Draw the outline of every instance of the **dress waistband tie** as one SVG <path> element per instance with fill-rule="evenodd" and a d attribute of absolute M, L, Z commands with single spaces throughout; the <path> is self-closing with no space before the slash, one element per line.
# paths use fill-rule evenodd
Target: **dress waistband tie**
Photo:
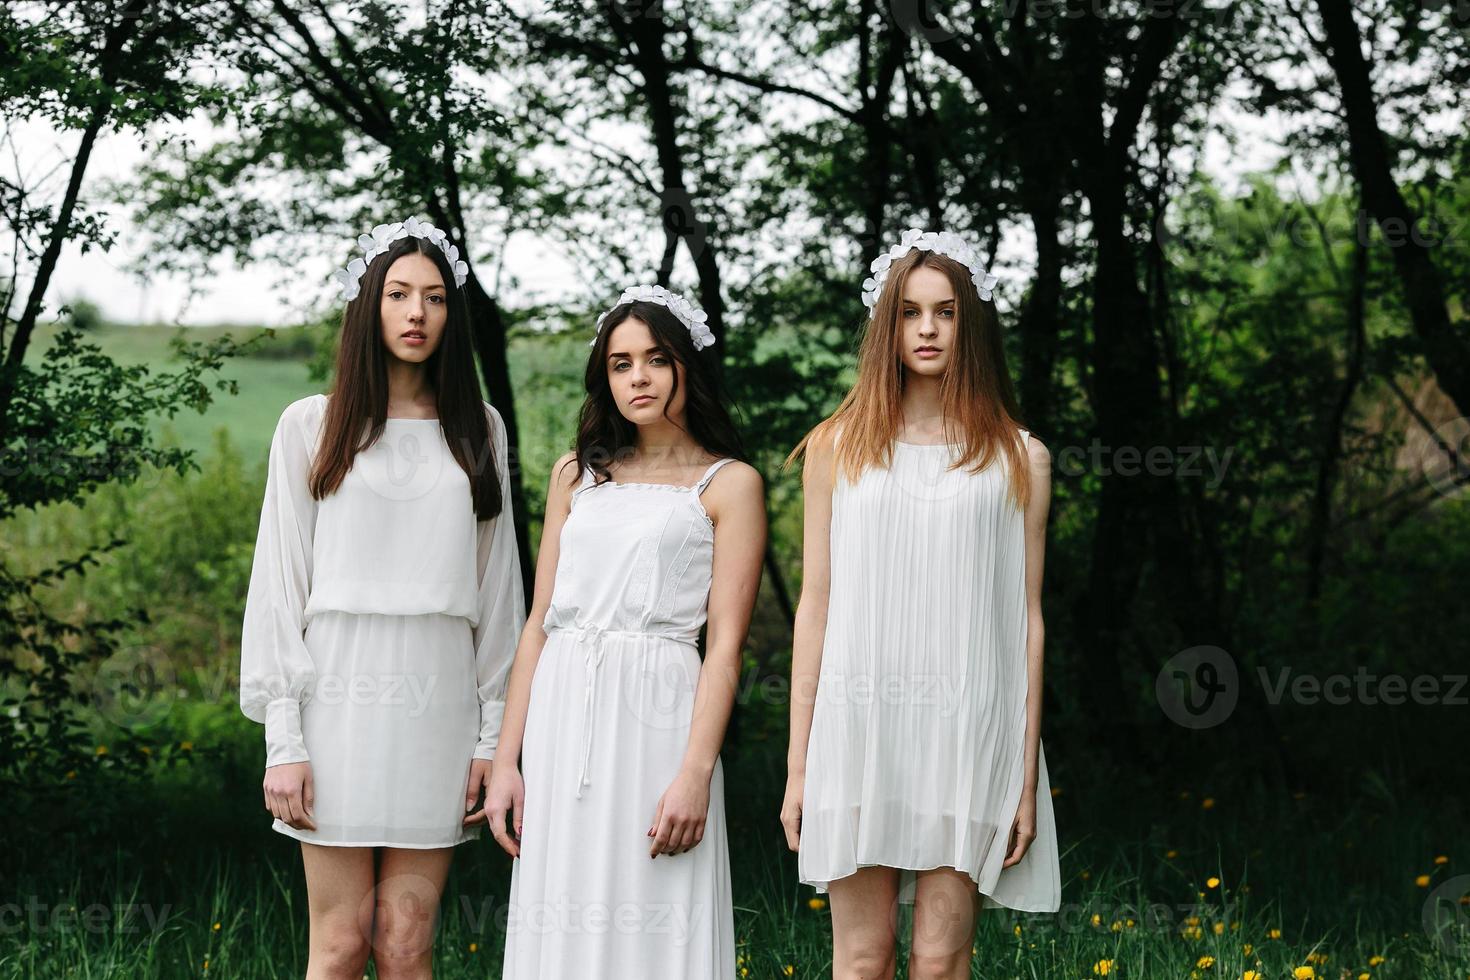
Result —
<path fill-rule="evenodd" d="M 582 762 L 575 797 L 581 799 L 583 786 L 590 785 L 590 758 L 596 699 L 596 679 L 606 651 L 605 639 L 610 637 L 619 638 L 633 637 L 642 638 L 658 637 L 693 644 L 687 636 L 662 631 L 612 629 L 591 624 L 583 626 L 547 626 L 547 632 L 567 632 L 584 645 L 587 671 L 584 694 Z"/>

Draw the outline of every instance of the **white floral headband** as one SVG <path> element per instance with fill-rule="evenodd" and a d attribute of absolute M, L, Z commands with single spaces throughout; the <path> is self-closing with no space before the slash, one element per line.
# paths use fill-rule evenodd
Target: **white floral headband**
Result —
<path fill-rule="evenodd" d="M 432 241 L 444 252 L 453 273 L 456 286 L 461 288 L 467 279 L 468 265 L 459 259 L 459 251 L 449 240 L 447 234 L 427 222 L 410 217 L 403 221 L 390 224 L 380 224 L 374 227 L 369 235 L 360 235 L 357 242 L 365 251 L 364 257 L 353 259 L 346 268 L 336 272 L 333 277 L 341 287 L 343 299 L 350 302 L 359 294 L 361 278 L 370 262 L 379 255 L 387 252 L 392 242 L 410 235 Z"/>
<path fill-rule="evenodd" d="M 986 271 L 976 246 L 962 236 L 948 232 L 927 232 L 916 229 L 909 229 L 903 232 L 899 242 L 877 257 L 870 266 L 873 275 L 862 283 L 864 305 L 872 310 L 876 304 L 893 262 L 903 257 L 912 249 L 926 250 L 945 255 L 966 266 L 980 298 L 987 301 L 991 300 L 993 287 L 998 283 L 998 278 Z"/>
<path fill-rule="evenodd" d="M 715 337 L 706 324 L 707 314 L 686 298 L 657 285 L 644 284 L 625 289 L 612 308 L 634 301 L 650 302 L 666 306 L 688 329 L 695 349 L 701 350 L 715 342 Z M 611 309 L 598 316 L 594 337 L 588 346 L 594 346 L 603 323 L 612 310 Z"/>

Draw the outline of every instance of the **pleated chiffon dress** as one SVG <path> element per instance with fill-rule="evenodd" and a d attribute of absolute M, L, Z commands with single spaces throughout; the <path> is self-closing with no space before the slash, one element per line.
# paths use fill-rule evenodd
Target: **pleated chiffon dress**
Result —
<path fill-rule="evenodd" d="M 548 635 L 532 683 L 521 757 L 525 787 L 520 854 L 513 864 L 503 976 L 509 980 L 596 980 L 600 978 L 734 978 L 736 961 L 722 763 L 717 758 L 711 778 L 704 838 L 689 852 L 649 858 L 656 805 L 681 768 L 688 744 L 701 663 L 696 638 L 706 619 L 715 534 L 699 496 L 728 458 L 713 463 L 696 486 L 603 482 L 584 472 L 562 530 L 553 594 L 543 625 Z"/>
<path fill-rule="evenodd" d="M 868 467 L 855 484 L 839 474 L 832 493 L 829 609 L 808 748 L 798 866 L 800 881 L 825 894 L 831 882 L 870 865 L 900 868 L 900 902 L 913 904 L 917 871 L 949 866 L 969 875 L 983 897 L 982 906 L 1055 912 L 1060 906 L 1060 876 L 1055 823 L 1044 750 L 1039 753 L 1036 838 L 1020 863 L 1002 869 L 1023 784 L 1027 692 L 1024 513 L 1008 495 L 1005 458 L 1000 454 L 979 473 L 950 468 L 959 447 L 895 442 L 890 467 Z"/>
<path fill-rule="evenodd" d="M 379 440 L 358 454 L 338 490 L 319 501 L 312 499 L 306 481 L 320 437 L 328 396 L 319 393 L 293 402 L 281 413 L 270 448 L 267 482 L 242 627 L 240 704 L 245 715 L 265 725 L 266 766 L 309 760 L 315 787 L 315 831 L 297 829 L 276 818 L 272 828 L 299 841 L 338 846 L 447 847 L 480 837 L 480 827 L 463 828 L 464 801 L 471 758 L 493 759 L 499 736 L 508 675 L 525 617 L 524 598 L 509 492 L 500 516 L 479 522 L 473 510 L 468 476 L 451 455 L 438 420 L 388 418 Z M 506 430 L 498 412 L 485 402 L 500 485 L 509 488 Z"/>

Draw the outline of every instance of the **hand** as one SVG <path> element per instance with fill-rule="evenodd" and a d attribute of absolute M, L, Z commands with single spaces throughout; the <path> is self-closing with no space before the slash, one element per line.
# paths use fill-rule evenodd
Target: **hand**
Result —
<path fill-rule="evenodd" d="M 710 795 L 709 778 L 682 769 L 659 800 L 654 815 L 654 823 L 647 835 L 653 839 L 649 856 L 654 859 L 658 853 L 674 854 L 687 852 L 703 840 Z"/>
<path fill-rule="evenodd" d="M 518 858 L 522 826 L 522 816 L 524 804 L 524 782 L 517 766 L 507 760 L 503 764 L 493 767 L 486 791 L 485 818 L 495 839 L 506 852 L 514 858 Z M 506 818 L 509 811 L 513 821 L 513 836 L 506 828 Z"/>
<path fill-rule="evenodd" d="M 801 824 L 804 800 L 804 773 L 793 773 L 788 774 L 787 786 L 780 813 L 780 820 L 785 832 L 788 848 L 792 851 L 799 851 Z"/>
<path fill-rule="evenodd" d="M 309 761 L 271 766 L 266 769 L 263 784 L 265 809 L 294 829 L 315 831 L 317 827 L 314 821 L 314 787 L 311 765 Z"/>
<path fill-rule="evenodd" d="M 485 811 L 474 809 L 480 797 L 482 788 L 487 787 L 492 769 L 492 761 L 474 757 L 471 762 L 467 783 L 465 802 L 466 815 L 461 823 L 466 827 L 486 819 Z"/>
<path fill-rule="evenodd" d="M 1025 854 L 1036 837 L 1036 808 L 1035 789 L 1027 791 L 1023 790 L 1021 801 L 1010 834 L 1008 855 L 1003 864 L 1003 868 L 1010 867 L 1018 863 Z"/>

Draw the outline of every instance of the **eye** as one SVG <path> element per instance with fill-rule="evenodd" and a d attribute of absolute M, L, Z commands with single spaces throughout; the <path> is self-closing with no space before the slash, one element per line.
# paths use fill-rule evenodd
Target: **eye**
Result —
<path fill-rule="evenodd" d="M 631 363 L 626 360 L 619 360 L 613 363 L 613 371 L 618 371 L 626 367 Z"/>
<path fill-rule="evenodd" d="M 403 298 L 404 294 L 401 290 L 393 290 L 388 294 L 390 298 L 397 300 Z"/>
<path fill-rule="evenodd" d="M 950 317 L 954 317 L 954 310 L 951 308 L 946 308 L 940 311 L 940 315 Z"/>
<path fill-rule="evenodd" d="M 661 354 L 655 354 L 650 360 L 651 363 L 656 364 L 667 364 L 667 358 Z"/>
<path fill-rule="evenodd" d="M 914 316 L 918 314 L 918 310 L 911 308 L 905 308 L 902 315 L 905 317 L 909 317 Z"/>
<path fill-rule="evenodd" d="M 445 297 L 437 294 L 433 294 L 428 298 L 437 305 L 441 305 L 445 303 Z"/>

